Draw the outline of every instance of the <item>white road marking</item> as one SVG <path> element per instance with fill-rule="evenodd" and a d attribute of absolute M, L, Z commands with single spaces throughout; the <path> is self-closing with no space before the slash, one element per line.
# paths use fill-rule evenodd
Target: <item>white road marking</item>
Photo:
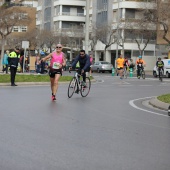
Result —
<path fill-rule="evenodd" d="M 148 99 L 154 97 L 154 96 L 150 97 L 140 98 L 132 100 L 131 101 L 130 99 L 129 104 L 136 109 L 146 112 L 160 116 L 169 117 L 168 115 L 164 115 L 153 111 L 148 111 L 150 110 L 143 109 L 135 105 L 134 102 L 139 100 Z"/>
<path fill-rule="evenodd" d="M 153 85 L 138 85 L 141 86 L 145 87 L 146 86 L 146 87 L 150 86 L 154 86 Z"/>

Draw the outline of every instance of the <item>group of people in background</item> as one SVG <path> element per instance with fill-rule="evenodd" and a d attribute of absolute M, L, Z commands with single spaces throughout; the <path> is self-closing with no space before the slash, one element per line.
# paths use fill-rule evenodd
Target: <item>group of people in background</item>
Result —
<path fill-rule="evenodd" d="M 146 65 L 145 61 L 142 58 L 142 56 L 138 56 L 138 60 L 137 58 L 136 63 L 134 63 L 133 59 L 128 59 L 127 57 L 123 58 L 123 55 L 120 55 L 118 59 L 116 61 L 117 71 L 117 75 L 119 75 L 121 80 L 122 78 L 123 80 L 123 74 L 126 69 L 127 72 L 127 69 L 132 69 L 133 73 L 136 68 L 137 70 L 137 76 L 139 80 L 140 77 L 140 69 L 144 69 L 144 68 Z"/>

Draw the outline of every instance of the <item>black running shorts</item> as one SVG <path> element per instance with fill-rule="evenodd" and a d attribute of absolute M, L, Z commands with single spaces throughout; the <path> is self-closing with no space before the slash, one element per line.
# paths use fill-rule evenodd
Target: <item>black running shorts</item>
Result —
<path fill-rule="evenodd" d="M 50 77 L 53 78 L 55 77 L 55 74 L 61 74 L 62 76 L 62 69 L 50 69 L 49 74 Z"/>

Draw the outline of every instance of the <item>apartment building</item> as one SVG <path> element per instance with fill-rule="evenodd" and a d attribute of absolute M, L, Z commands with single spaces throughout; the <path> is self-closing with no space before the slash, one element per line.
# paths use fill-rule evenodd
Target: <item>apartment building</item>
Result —
<path fill-rule="evenodd" d="M 133 58 L 135 62 L 137 58 L 140 55 L 138 46 L 133 37 L 134 37 L 133 32 L 129 33 L 129 29 L 134 29 L 125 27 L 125 20 L 129 21 L 131 25 L 137 21 L 144 17 L 145 14 L 141 12 L 143 8 L 147 8 L 151 10 L 154 9 L 155 5 L 155 1 L 133 0 L 91 0 L 92 15 L 92 23 L 96 23 L 96 27 L 98 27 L 102 23 L 106 25 L 111 25 L 113 30 L 118 31 L 120 33 L 124 47 L 123 49 L 120 45 L 117 45 L 117 43 L 112 44 L 108 49 L 107 47 L 106 56 L 106 60 L 110 62 L 114 65 L 115 65 L 115 61 L 118 55 L 116 54 L 123 54 L 123 52 L 126 57 Z M 155 63 L 157 59 L 157 54 L 161 55 L 161 53 L 158 48 L 156 51 L 156 37 L 151 37 L 149 42 L 142 55 L 147 64 L 145 69 L 148 70 L 152 70 Z M 103 53 L 105 45 L 99 41 L 98 42 L 95 49 L 95 59 L 96 61 L 105 59 L 104 58 Z M 157 33 L 156 32 L 156 26 L 150 23 L 149 27 L 150 31 Z M 146 42 L 146 37 L 143 37 L 141 41 Z M 141 48 L 146 44 L 142 43 L 141 43 Z M 136 29 L 140 30 L 140 28 L 133 28 Z"/>
<path fill-rule="evenodd" d="M 85 18 L 84 13 L 84 9 L 86 2 L 85 0 L 50 0 L 46 1 L 42 0 L 38 0 L 37 14 L 36 17 L 36 26 L 41 30 L 46 30 L 53 31 L 56 35 L 65 34 L 69 35 L 71 37 L 80 36 L 84 36 L 83 27 L 84 29 Z M 75 46 L 81 42 L 74 42 L 73 40 L 74 47 L 77 47 Z"/>

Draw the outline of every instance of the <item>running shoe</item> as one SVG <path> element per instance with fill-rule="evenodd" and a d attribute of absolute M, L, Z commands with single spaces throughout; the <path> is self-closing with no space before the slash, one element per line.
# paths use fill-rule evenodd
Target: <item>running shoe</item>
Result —
<path fill-rule="evenodd" d="M 56 99 L 55 95 L 52 95 L 51 99 L 53 100 L 51 101 L 56 101 Z"/>

